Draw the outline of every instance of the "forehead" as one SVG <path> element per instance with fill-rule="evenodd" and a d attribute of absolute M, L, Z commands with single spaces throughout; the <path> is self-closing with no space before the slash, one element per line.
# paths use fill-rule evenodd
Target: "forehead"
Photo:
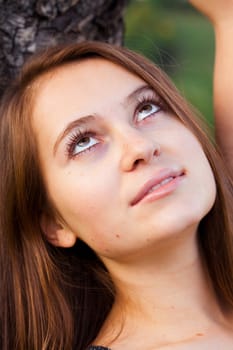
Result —
<path fill-rule="evenodd" d="M 48 73 L 40 79 L 36 88 L 32 117 L 32 126 L 40 144 L 46 143 L 47 147 L 51 146 L 56 138 L 67 125 L 75 120 L 87 115 L 97 115 L 106 116 L 106 120 L 110 120 L 109 115 L 113 112 L 118 111 L 125 106 L 124 103 L 129 95 L 136 89 L 146 83 L 135 75 L 118 65 L 104 59 L 93 58 L 74 63 L 65 65 L 54 70 Z"/>
<path fill-rule="evenodd" d="M 66 100 L 66 106 L 79 102 L 79 105 L 85 105 L 85 103 L 98 102 L 100 104 L 106 100 L 110 103 L 119 99 L 119 100 L 129 93 L 138 85 L 142 84 L 143 80 L 137 76 L 128 71 L 124 68 L 103 58 L 92 58 L 72 63 L 59 67 L 43 76 L 40 80 L 37 90 L 35 101 L 35 107 L 41 110 L 43 106 L 56 104 Z"/>

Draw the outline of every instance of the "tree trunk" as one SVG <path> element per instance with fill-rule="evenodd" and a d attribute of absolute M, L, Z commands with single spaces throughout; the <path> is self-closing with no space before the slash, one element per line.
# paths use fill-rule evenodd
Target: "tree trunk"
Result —
<path fill-rule="evenodd" d="M 19 0 L 15 1 L 11 0 L 0 0 L 0 96 L 11 79 L 15 76 L 27 57 L 39 49 L 59 43 L 70 42 L 79 42 L 85 40 L 93 40 L 104 41 L 120 45 L 122 44 L 124 28 L 123 23 L 123 11 L 128 0 Z"/>

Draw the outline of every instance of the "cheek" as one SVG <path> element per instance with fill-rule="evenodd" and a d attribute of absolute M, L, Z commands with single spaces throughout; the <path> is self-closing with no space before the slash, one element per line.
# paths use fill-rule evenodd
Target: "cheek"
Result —
<path fill-rule="evenodd" d="M 215 201 L 216 195 L 216 185 L 213 172 L 210 165 L 208 160 L 201 146 L 197 140 L 194 138 L 189 143 L 186 150 L 187 154 L 187 158 L 189 155 L 190 172 L 194 179 L 193 183 L 193 187 L 190 188 L 190 192 L 191 190 L 197 198 L 197 204 L 201 211 L 202 207 L 204 210 L 204 214 L 207 214 L 212 207 Z"/>
<path fill-rule="evenodd" d="M 184 162 L 188 177 L 190 177 L 190 182 L 188 188 L 186 188 L 187 196 L 194 199 L 196 206 L 200 208 L 200 210 L 204 209 L 204 212 L 210 210 L 215 200 L 216 194 L 216 185 L 213 173 L 207 158 L 200 143 L 192 133 L 182 125 L 180 127 L 180 132 L 174 133 L 171 144 L 175 145 L 174 146 L 172 151 L 174 156 L 180 155 L 181 162 Z"/>
<path fill-rule="evenodd" d="M 62 215 L 67 216 L 71 215 L 80 217 L 89 218 L 96 215 L 100 212 L 106 207 L 109 202 L 110 190 L 106 181 L 101 182 L 94 179 L 86 180 L 82 181 L 76 176 L 72 179 L 71 179 L 72 176 L 67 179 L 66 177 L 63 181 L 57 183 L 50 186 L 50 193 L 54 193 L 54 200 L 58 209 Z M 65 186 L 62 184 L 65 183 Z"/>
<path fill-rule="evenodd" d="M 97 171 L 93 172 L 79 172 L 71 170 L 67 173 L 60 173 L 56 172 L 56 178 L 51 178 L 47 184 L 51 198 L 56 208 L 71 231 L 75 232 L 80 238 L 86 240 L 86 235 L 90 239 L 94 239 L 103 230 L 104 222 L 109 221 L 115 212 L 114 207 L 118 205 L 115 203 L 117 196 L 113 194 L 118 192 L 118 183 L 116 177 L 110 176 L 110 172 L 103 174 L 103 172 L 99 173 Z"/>

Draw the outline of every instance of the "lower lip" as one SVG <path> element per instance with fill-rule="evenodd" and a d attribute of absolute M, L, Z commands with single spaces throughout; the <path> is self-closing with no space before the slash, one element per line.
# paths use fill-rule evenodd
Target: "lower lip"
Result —
<path fill-rule="evenodd" d="M 161 198 L 165 197 L 170 194 L 176 190 L 180 183 L 184 178 L 184 175 L 183 175 L 175 178 L 166 184 L 163 185 L 151 192 L 144 196 L 138 203 L 141 203 L 152 202 Z"/>

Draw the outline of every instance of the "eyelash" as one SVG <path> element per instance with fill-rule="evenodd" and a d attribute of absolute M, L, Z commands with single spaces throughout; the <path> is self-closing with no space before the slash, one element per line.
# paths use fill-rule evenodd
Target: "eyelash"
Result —
<path fill-rule="evenodd" d="M 81 130 L 79 129 L 75 131 L 69 136 L 69 137 L 66 148 L 68 158 L 71 159 L 73 159 L 89 151 L 94 147 L 98 145 L 98 143 L 93 145 L 94 146 L 89 147 L 81 152 L 77 154 L 74 154 L 74 150 L 77 143 L 81 141 L 83 138 L 88 137 L 96 137 L 96 133 L 88 129 Z"/>
<path fill-rule="evenodd" d="M 74 154 L 74 150 L 77 143 L 81 141 L 81 139 L 85 138 L 86 137 L 96 137 L 96 133 L 89 129 L 85 129 L 83 130 L 77 129 L 79 130 L 74 131 L 69 137 L 66 148 L 68 158 L 73 159 L 84 154 L 85 153 L 92 150 L 92 148 L 93 148 L 98 145 L 98 143 L 91 146 L 81 152 L 77 154 Z M 156 105 L 161 109 L 158 111 L 166 109 L 165 108 L 165 104 L 163 100 L 158 96 L 154 94 L 150 96 L 143 95 L 138 97 L 137 105 L 135 111 L 135 115 L 145 106 L 150 103 Z M 159 112 L 156 112 L 151 114 L 151 116 L 157 113 Z"/>
<path fill-rule="evenodd" d="M 166 106 L 164 101 L 157 95 L 154 92 L 153 94 L 149 96 L 150 95 L 143 95 L 138 97 L 138 104 L 136 108 L 135 114 L 137 114 L 140 110 L 141 109 L 148 104 L 154 104 L 156 105 L 161 109 L 157 112 L 155 112 L 155 114 L 157 113 L 161 110 L 165 110 Z M 150 114 L 153 115 L 154 115 L 154 113 Z"/>

